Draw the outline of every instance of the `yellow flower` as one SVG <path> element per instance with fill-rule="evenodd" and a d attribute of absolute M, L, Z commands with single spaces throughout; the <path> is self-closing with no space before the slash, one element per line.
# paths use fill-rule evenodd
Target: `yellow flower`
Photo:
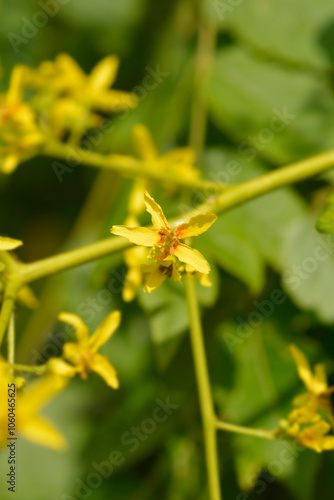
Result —
<path fill-rule="evenodd" d="M 297 441 L 300 444 L 304 446 L 312 449 L 319 453 L 325 450 L 330 450 L 334 449 L 334 436 L 330 435 L 325 435 L 330 431 L 331 427 L 327 422 L 322 420 L 304 429 L 298 434 Z"/>
<path fill-rule="evenodd" d="M 181 224 L 176 227 L 175 231 L 170 228 L 161 208 L 149 194 L 145 191 L 144 200 L 147 210 L 151 215 L 154 229 L 143 227 L 115 226 L 111 228 L 111 233 L 128 238 L 131 242 L 142 246 L 153 247 L 149 257 L 156 260 L 162 260 L 171 255 L 175 255 L 182 262 L 189 264 L 197 271 L 201 273 L 207 274 L 211 271 L 209 264 L 200 252 L 180 242 L 179 240 L 190 237 L 199 235 L 208 230 L 217 218 L 216 214 L 208 213 L 200 214 L 191 218 L 189 221 Z"/>
<path fill-rule="evenodd" d="M 176 175 L 191 178 L 198 178 L 200 175 L 200 171 L 193 166 L 196 155 L 194 149 L 190 147 L 179 148 L 159 156 L 151 135 L 147 127 L 141 124 L 137 124 L 133 129 L 134 146 L 139 157 L 146 162 L 159 170 L 167 170 Z"/>
<path fill-rule="evenodd" d="M 17 167 L 19 163 L 31 157 L 37 153 L 43 141 L 43 136 L 37 124 L 37 117 L 31 106 L 22 102 L 24 84 L 25 70 L 24 66 L 16 66 L 12 73 L 8 92 L 0 97 L 0 158 L 1 156 L 0 170 L 4 173 L 10 173 Z"/>
<path fill-rule="evenodd" d="M 47 418 L 39 416 L 39 410 L 64 389 L 67 384 L 67 380 L 63 378 L 49 375 L 30 383 L 27 388 L 21 391 L 17 392 L 18 386 L 15 392 L 16 406 L 15 410 L 16 416 L 16 422 L 15 431 L 27 439 L 35 443 L 58 450 L 64 449 L 67 445 L 66 441 L 60 432 Z M 0 369 L 0 395 L 2 403 L 0 410 L 0 447 L 8 444 L 7 437 L 8 421 L 8 408 L 4 403 L 10 395 L 8 395 L 8 384 L 12 383 L 9 373 L 8 368 L 5 364 L 1 364 Z"/>
<path fill-rule="evenodd" d="M 117 56 L 111 55 L 101 60 L 93 69 L 90 75 L 86 75 L 72 57 L 67 54 L 59 54 L 56 58 L 54 62 L 49 61 L 42 63 L 37 70 L 28 69 L 27 74 L 27 80 L 29 84 L 38 90 L 47 90 L 67 99 L 71 99 L 75 102 L 79 102 L 88 108 L 107 113 L 118 111 L 123 109 L 136 107 L 137 101 L 136 97 L 131 93 L 115 90 L 108 89 L 115 81 L 119 65 L 119 60 Z"/>
<path fill-rule="evenodd" d="M 114 368 L 106 357 L 97 352 L 100 347 L 107 342 L 118 327 L 120 323 L 121 315 L 119 311 L 112 311 L 105 319 L 97 329 L 92 336 L 89 337 L 89 332 L 86 325 L 79 316 L 69 313 L 60 313 L 59 320 L 70 324 L 74 327 L 78 341 L 76 342 L 65 343 L 63 350 L 63 356 L 71 365 L 64 362 L 60 363 L 58 358 L 56 358 L 57 363 L 52 366 L 55 372 L 63 376 L 73 376 L 77 371 L 83 379 L 87 378 L 87 372 L 93 371 L 99 374 L 111 388 L 117 389 L 119 385 L 116 372 Z"/>
<path fill-rule="evenodd" d="M 294 401 L 295 406 L 305 406 L 307 399 L 311 405 L 316 403 L 319 407 L 323 407 L 332 417 L 332 410 L 329 395 L 334 391 L 334 387 L 328 387 L 326 372 L 323 364 L 316 364 L 314 368 L 314 372 L 313 374 L 307 359 L 301 351 L 293 344 L 289 347 L 296 364 L 299 376 L 304 383 L 308 391 L 308 394 L 304 395 L 304 400 L 296 398 Z"/>
<path fill-rule="evenodd" d="M 178 268 L 176 260 L 172 257 L 169 257 L 157 263 L 149 265 L 142 265 L 142 269 L 145 274 L 148 274 L 145 284 L 144 288 L 144 292 L 152 293 L 164 282 L 166 278 L 173 278 L 177 282 L 181 282 L 181 278 L 182 276 Z"/>
<path fill-rule="evenodd" d="M 123 301 L 130 302 L 134 299 L 139 288 L 143 284 L 144 275 L 142 269 L 142 264 L 147 261 L 147 256 L 148 252 L 146 248 L 138 246 L 140 247 L 134 247 L 129 249 L 124 252 L 124 259 L 128 269 L 126 274 L 123 288 L 122 293 Z M 126 225 L 134 227 L 138 225 L 137 219 L 133 216 L 129 216 L 126 220 Z"/>

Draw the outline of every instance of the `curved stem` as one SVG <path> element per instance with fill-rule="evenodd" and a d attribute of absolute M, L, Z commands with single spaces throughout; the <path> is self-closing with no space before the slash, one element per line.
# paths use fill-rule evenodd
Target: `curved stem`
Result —
<path fill-rule="evenodd" d="M 326 153 L 295 163 L 246 182 L 232 186 L 216 197 L 211 199 L 182 215 L 182 219 L 187 219 L 199 213 L 212 212 L 219 214 L 232 208 L 283 186 L 298 182 L 321 173 L 334 165 L 334 150 Z M 29 282 L 42 277 L 62 271 L 129 248 L 134 245 L 123 238 L 110 238 L 52 257 L 35 262 L 31 264 L 20 265 L 20 275 L 24 282 Z M 177 223 L 178 218 L 171 222 Z"/>
<path fill-rule="evenodd" d="M 188 309 L 190 321 L 190 327 L 191 341 L 197 382 L 199 394 L 200 405 L 204 431 L 205 449 L 210 495 L 210 500 L 221 500 L 217 449 L 216 420 L 214 411 L 204 344 L 198 303 L 196 295 L 195 284 L 193 278 L 186 275 L 184 279 Z"/>
<path fill-rule="evenodd" d="M 207 190 L 213 192 L 220 192 L 226 188 L 226 185 L 215 182 L 173 174 L 167 171 L 160 170 L 150 163 L 127 156 L 117 155 L 104 155 L 79 148 L 74 148 L 64 143 L 48 141 L 43 150 L 43 154 L 59 158 L 65 160 L 68 166 L 76 166 L 83 165 L 117 171 L 124 176 L 149 178 L 158 181 L 189 188 Z"/>
<path fill-rule="evenodd" d="M 272 431 L 267 431 L 260 429 L 254 429 L 241 426 L 228 423 L 220 420 L 216 420 L 216 428 L 219 430 L 223 430 L 229 432 L 246 435 L 267 439 L 271 440 L 276 439 Z"/>

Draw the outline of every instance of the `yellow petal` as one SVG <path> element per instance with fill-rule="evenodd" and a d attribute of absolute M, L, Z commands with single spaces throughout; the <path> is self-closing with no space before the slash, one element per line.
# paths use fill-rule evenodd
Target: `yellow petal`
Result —
<path fill-rule="evenodd" d="M 319 386 L 323 387 L 323 391 L 325 391 L 327 388 L 327 377 L 325 369 L 325 366 L 322 364 L 316 364 L 314 368 L 314 380 L 318 382 Z"/>
<path fill-rule="evenodd" d="M 203 213 L 205 214 L 200 214 L 193 217 L 187 222 L 177 226 L 176 231 L 176 236 L 181 239 L 185 238 L 199 235 L 208 230 L 218 217 L 212 213 Z"/>
<path fill-rule="evenodd" d="M 104 88 L 108 88 L 114 83 L 117 73 L 119 66 L 119 59 L 116 55 L 112 55 L 106 57 L 99 62 L 94 68 L 89 76 L 89 83 L 91 87 L 95 90 L 99 90 Z"/>
<path fill-rule="evenodd" d="M 19 428 L 19 432 L 27 439 L 37 444 L 41 445 L 60 451 L 66 449 L 67 445 L 67 441 L 56 427 L 50 422 L 46 419 L 35 416 L 35 417 L 28 420 L 24 420 Z"/>
<path fill-rule="evenodd" d="M 20 162 L 20 158 L 15 154 L 10 154 L 5 157 L 0 167 L 0 171 L 4 173 L 5 174 L 9 174 L 13 172 L 16 169 Z"/>
<path fill-rule="evenodd" d="M 148 228 L 143 227 L 139 227 L 117 226 L 118 225 L 111 227 L 111 233 L 127 238 L 130 241 L 138 245 L 147 246 L 152 246 L 158 242 L 159 238 L 156 232 Z"/>
<path fill-rule="evenodd" d="M 144 196 L 144 200 L 146 207 L 147 211 L 151 214 L 152 218 L 152 221 L 153 225 L 157 231 L 164 229 L 168 231 L 170 230 L 167 221 L 161 208 L 149 194 L 146 190 Z"/>
<path fill-rule="evenodd" d="M 141 124 L 137 124 L 137 125 L 133 127 L 133 133 L 134 145 L 137 153 L 140 158 L 147 161 L 151 161 L 157 158 L 158 154 L 156 149 L 151 135 L 147 127 Z"/>
<path fill-rule="evenodd" d="M 82 318 L 76 315 L 77 314 L 67 313 L 60 313 L 58 317 L 59 320 L 70 324 L 74 327 L 78 341 L 81 343 L 85 343 L 87 342 L 89 337 L 89 333 L 87 325 L 83 322 Z"/>
<path fill-rule="evenodd" d="M 18 293 L 17 297 L 20 302 L 29 308 L 34 309 L 38 308 L 39 302 L 39 301 L 34 294 L 31 288 L 27 286 L 24 286 Z"/>
<path fill-rule="evenodd" d="M 13 69 L 10 80 L 9 90 L 7 94 L 6 99 L 7 104 L 15 104 L 20 103 L 22 99 L 23 87 L 23 82 L 25 70 L 25 66 L 21 65 L 17 65 Z"/>
<path fill-rule="evenodd" d="M 99 354 L 95 354 L 90 363 L 91 369 L 100 375 L 105 381 L 107 385 L 115 389 L 119 388 L 119 383 L 117 378 L 117 374 L 115 369 L 106 357 Z"/>
<path fill-rule="evenodd" d="M 202 286 L 207 287 L 208 287 L 212 286 L 212 282 L 210 278 L 207 274 L 197 272 L 196 275 L 197 278 Z"/>
<path fill-rule="evenodd" d="M 147 278 L 144 288 L 144 292 L 152 293 L 153 292 L 164 282 L 166 278 L 166 274 L 162 273 L 160 269 L 159 270 L 160 265 L 155 265 L 151 266 L 144 266 L 147 268 L 151 267 L 153 268 L 150 272 Z"/>
<path fill-rule="evenodd" d="M 20 407 L 22 411 L 22 415 L 27 416 L 36 413 L 38 409 L 45 405 L 54 397 L 65 388 L 68 383 L 67 379 L 53 375 L 46 375 L 41 378 L 36 380 L 27 386 L 20 398 Z"/>
<path fill-rule="evenodd" d="M 89 347 L 92 352 L 96 352 L 100 347 L 106 343 L 119 326 L 121 319 L 121 315 L 120 311 L 114 311 L 109 314 L 99 326 L 89 340 Z"/>
<path fill-rule="evenodd" d="M 19 240 L 13 239 L 9 237 L 4 237 L 0 236 L 0 251 L 7 250 L 12 250 L 24 244 L 23 243 L 23 242 Z"/>
<path fill-rule="evenodd" d="M 193 148 L 189 147 L 185 147 L 183 148 L 178 148 L 174 150 L 163 155 L 164 156 L 160 159 L 164 162 L 162 163 L 173 166 L 173 164 L 178 164 L 182 168 L 183 164 L 191 167 L 195 161 L 196 157 L 196 154 Z"/>
<path fill-rule="evenodd" d="M 325 436 L 322 441 L 322 449 L 325 450 L 333 450 L 334 448 L 334 436 Z"/>
<path fill-rule="evenodd" d="M 146 187 L 148 181 L 144 178 L 137 178 L 135 181 L 132 189 L 128 199 L 128 211 L 133 215 L 137 215 L 141 213 L 145 210 L 144 198 L 144 194 Z M 129 216 L 126 221 L 126 225 L 131 226 L 138 226 L 138 222 L 136 223 L 132 223 L 128 222 L 128 219 L 135 219 L 135 217 Z"/>
<path fill-rule="evenodd" d="M 179 243 L 175 249 L 174 255 L 178 257 L 180 261 L 188 264 L 192 266 L 196 270 L 202 273 L 207 274 L 209 273 L 211 269 L 209 264 L 202 254 L 198 251 L 186 245 Z"/>
<path fill-rule="evenodd" d="M 48 360 L 46 367 L 47 367 L 47 371 L 60 376 L 65 377 L 71 378 L 75 376 L 77 372 L 77 369 L 60 358 L 55 357 Z"/>
<path fill-rule="evenodd" d="M 106 113 L 116 112 L 121 110 L 130 108 L 131 109 L 136 107 L 138 103 L 138 100 L 135 95 L 128 92 L 113 90 L 109 91 L 101 91 L 94 94 L 90 97 L 92 106 Z"/>
<path fill-rule="evenodd" d="M 315 394 L 321 394 L 324 389 L 323 384 L 318 382 L 313 376 L 310 366 L 306 357 L 295 345 L 291 344 L 289 347 L 291 353 L 297 366 L 298 373 L 301 379 L 309 391 Z"/>

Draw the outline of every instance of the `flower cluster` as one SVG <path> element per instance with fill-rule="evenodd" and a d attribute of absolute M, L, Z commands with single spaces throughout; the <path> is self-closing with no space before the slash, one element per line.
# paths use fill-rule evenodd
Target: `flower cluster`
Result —
<path fill-rule="evenodd" d="M 36 70 L 22 64 L 15 67 L 12 73 L 8 92 L 0 96 L 0 171 L 10 173 L 17 167 L 19 163 L 32 157 L 41 152 L 49 140 L 69 141 L 73 144 L 77 144 L 86 130 L 102 126 L 104 116 L 121 110 L 135 107 L 137 103 L 136 97 L 131 93 L 110 89 L 115 80 L 120 60 L 114 55 L 105 58 L 96 65 L 90 74 L 86 75 L 77 63 L 68 54 L 59 54 L 54 61 L 43 62 Z M 29 93 L 34 92 L 28 102 L 24 102 L 25 89 L 29 89 Z"/>
<path fill-rule="evenodd" d="M 119 385 L 115 368 L 110 363 L 106 357 L 98 353 L 99 348 L 108 341 L 119 325 L 121 317 L 119 311 L 113 311 L 105 319 L 96 330 L 93 335 L 89 337 L 88 328 L 80 317 L 74 314 L 66 313 L 60 314 L 59 319 L 73 325 L 78 341 L 65 343 L 63 347 L 63 356 L 51 358 L 45 365 L 36 367 L 36 372 L 42 376 L 25 387 L 25 379 L 12 376 L 12 367 L 0 358 L 0 393 L 1 401 L 7 401 L 8 384 L 14 383 L 18 391 L 16 409 L 16 426 L 15 430 L 28 440 L 58 450 L 64 449 L 67 444 L 66 440 L 53 424 L 39 414 L 41 408 L 65 389 L 71 379 L 78 373 L 83 380 L 87 378 L 89 372 L 93 371 L 102 377 L 110 388 L 117 389 Z M 7 442 L 7 408 L 3 403 L 0 407 L 0 448 Z"/>
<path fill-rule="evenodd" d="M 132 298 L 133 292 L 142 281 L 142 274 L 145 278 L 146 284 L 143 291 L 154 292 L 167 278 L 171 278 L 180 283 L 182 273 L 196 274 L 203 286 L 210 286 L 208 275 L 211 269 L 209 264 L 200 252 L 179 241 L 199 235 L 208 230 L 218 217 L 212 213 L 199 214 L 193 217 L 187 222 L 182 223 L 173 228 L 169 224 L 161 208 L 149 194 L 145 191 L 144 198 L 145 205 L 152 218 L 153 229 L 131 225 L 120 226 L 116 225 L 110 229 L 113 234 L 125 237 L 130 241 L 142 247 L 153 247 L 149 253 L 135 253 L 135 249 L 130 249 L 126 255 L 126 261 L 129 267 L 129 271 L 126 280 L 126 294 Z M 145 258 L 149 263 L 142 263 Z M 128 293 L 130 287 L 132 291 Z"/>
<path fill-rule="evenodd" d="M 295 345 L 291 345 L 290 350 L 297 366 L 298 373 L 307 388 L 307 392 L 296 397 L 293 401 L 294 408 L 289 414 L 287 419 L 281 420 L 279 427 L 276 432 L 277 437 L 286 437 L 295 439 L 298 444 L 312 449 L 318 452 L 334 449 L 334 435 L 327 434 L 333 429 L 334 418 L 330 398 L 330 394 L 334 391 L 334 387 L 328 387 L 324 365 L 320 364 L 315 365 L 314 374 L 305 356 Z"/>

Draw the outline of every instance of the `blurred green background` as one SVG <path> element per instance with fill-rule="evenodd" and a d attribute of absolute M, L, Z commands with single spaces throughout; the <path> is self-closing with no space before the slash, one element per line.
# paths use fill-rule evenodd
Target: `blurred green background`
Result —
<path fill-rule="evenodd" d="M 208 111 L 207 145 L 197 162 L 206 178 L 236 183 L 289 163 L 332 148 L 334 133 L 334 6 L 331 0 L 297 0 L 209 1 L 200 4 L 190 0 L 159 2 L 144 0 L 85 0 L 53 1 L 54 9 L 45 26 L 36 28 L 36 13 L 45 10 L 47 1 L 3 0 L 1 6 L 0 41 L 1 45 L 2 91 L 6 88 L 11 70 L 18 62 L 34 66 L 63 52 L 69 52 L 87 72 L 105 55 L 116 53 L 122 60 L 115 88 L 129 91 L 141 85 L 150 67 L 168 73 L 155 89 L 143 92 L 137 109 L 122 117 L 115 116 L 99 147 L 100 151 L 132 154 L 131 129 L 136 122 L 149 126 L 161 152 L 187 144 L 195 86 Z M 81 314 L 92 331 L 112 308 L 123 310 L 123 324 L 104 350 L 119 373 L 120 389 L 112 392 L 93 374 L 86 383 L 76 379 L 45 411 L 65 434 L 71 446 L 63 455 L 19 439 L 16 500 L 92 499 L 97 500 L 208 499 L 201 424 L 189 341 L 186 305 L 180 285 L 167 282 L 153 295 L 140 294 L 134 303 L 123 304 L 120 293 L 125 267 L 120 254 L 33 284 L 42 306 L 35 312 L 17 309 L 18 360 L 38 363 L 59 353 L 67 334 L 56 318 L 61 309 Z M 212 264 L 213 288 L 199 290 L 211 378 L 218 414 L 233 423 L 270 429 L 290 410 L 292 398 L 303 390 L 287 348 L 292 341 L 302 348 L 312 362 L 326 361 L 330 373 L 333 367 L 334 269 L 333 242 L 316 233 L 314 223 L 330 191 L 331 174 L 283 189 L 227 213 L 195 243 Z M 50 158 L 37 158 L 21 165 L 11 176 L 0 175 L 0 232 L 25 241 L 17 255 L 26 262 L 108 237 L 111 224 L 122 224 L 126 215 L 126 199 L 133 181 L 79 165 L 59 183 Z M 230 500 L 268 499 L 309 500 L 334 498 L 334 453 L 317 454 L 306 449 L 281 461 L 286 444 L 220 433 L 219 449 L 223 498 Z M 217 37 L 210 80 L 201 85 L 194 76 L 198 29 L 202 22 Z M 168 399 L 179 408 L 151 432 L 146 424 L 160 401 Z M 184 209 L 184 193 L 172 197 L 160 187 L 153 192 L 168 214 L 176 214 Z M 13 498 L 4 483 L 7 453 L 1 452 L 0 498 Z M 123 462 L 110 471 L 110 455 L 118 449 Z M 191 192 L 186 206 L 194 206 L 204 199 L 200 192 Z M 97 465 L 109 461 L 109 473 L 96 478 Z M 314 259 L 317 247 L 328 244 L 324 261 Z M 273 290 L 284 290 L 282 304 L 272 304 Z M 133 433 L 133 426 L 141 428 L 141 435 L 130 443 L 123 437 Z M 11 32 L 26 40 L 13 49 Z"/>

